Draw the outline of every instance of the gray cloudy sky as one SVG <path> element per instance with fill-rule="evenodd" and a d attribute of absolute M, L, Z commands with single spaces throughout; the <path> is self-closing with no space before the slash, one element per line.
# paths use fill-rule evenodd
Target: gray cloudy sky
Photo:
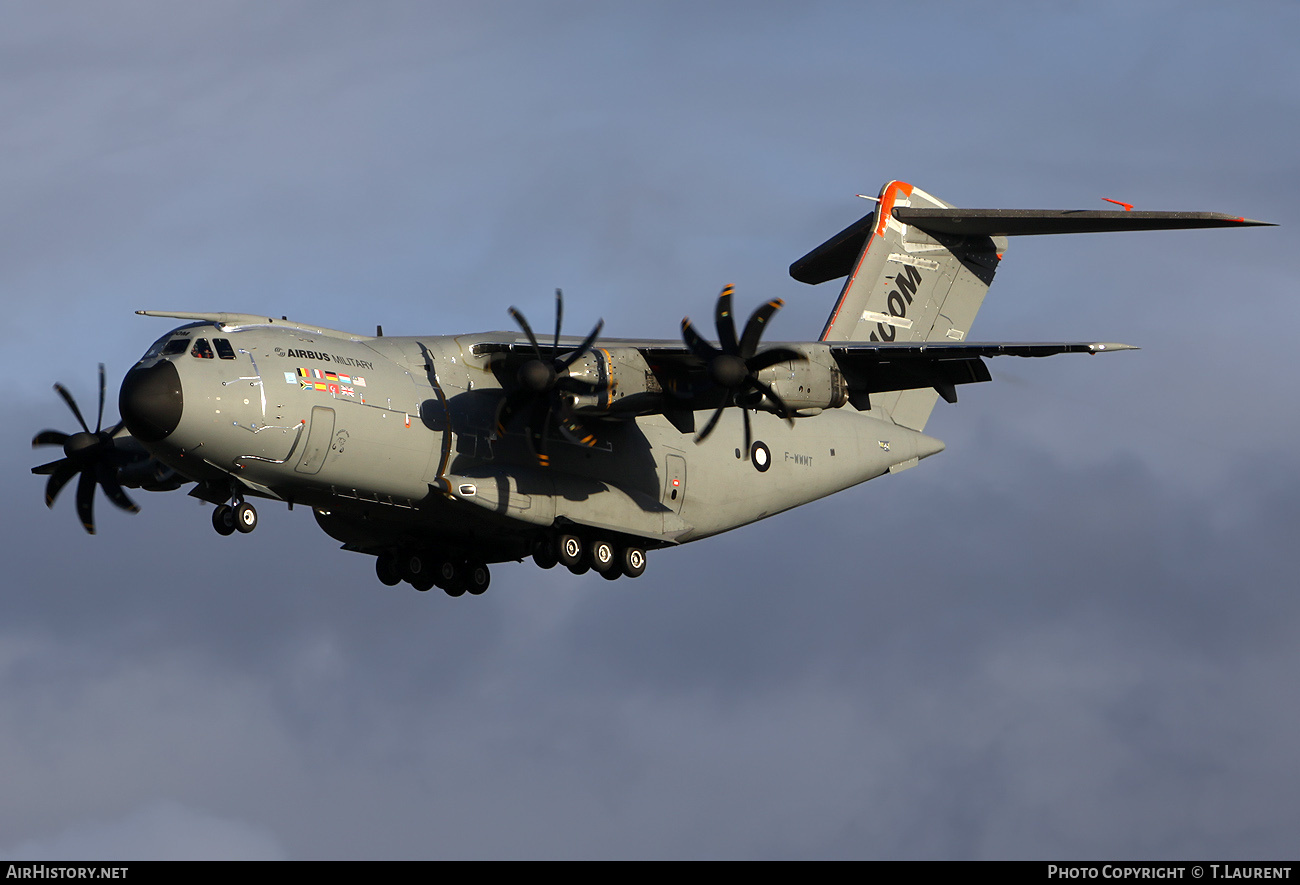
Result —
<path fill-rule="evenodd" d="M 0 239 L 0 363 L 11 394 L 2 447 L 6 570 L 0 624 L 0 857 L 1295 858 L 1300 827 L 1297 546 L 1300 477 L 1295 376 L 1300 9 L 1289 3 L 868 4 L 858 3 L 11 3 L 0 6 Z M 949 450 L 918 467 L 732 534 L 654 556 L 644 579 L 613 584 L 517 564 L 497 567 L 487 596 L 460 600 L 377 585 L 370 559 L 339 551 L 305 512 L 265 507 L 255 536 L 220 539 L 186 496 L 136 494 L 145 510 L 132 518 L 99 502 L 99 536 L 81 533 L 69 494 L 47 513 L 30 435 L 74 423 L 49 386 L 60 379 L 88 406 L 100 360 L 114 384 L 169 322 L 133 316 L 137 309 L 266 311 L 346 329 L 428 334 L 507 327 L 509 304 L 543 316 L 560 284 L 574 328 L 604 317 L 608 334 L 673 337 L 683 314 L 706 314 L 724 282 L 746 303 L 785 297 L 772 338 L 815 338 L 836 291 L 793 283 L 786 265 L 870 208 L 852 195 L 900 177 L 961 206 L 1099 208 L 1111 196 L 1148 208 L 1221 210 L 1280 223 L 1280 228 L 1016 240 L 974 330 L 977 339 L 1121 339 L 1145 349 L 1096 360 L 994 361 L 995 383 L 967 389 L 927 427 Z"/>

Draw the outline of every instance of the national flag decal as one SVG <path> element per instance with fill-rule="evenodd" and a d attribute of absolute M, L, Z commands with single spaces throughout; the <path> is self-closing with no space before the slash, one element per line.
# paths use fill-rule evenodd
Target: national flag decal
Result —
<path fill-rule="evenodd" d="M 366 387 L 364 378 L 312 368 L 300 367 L 293 373 L 285 372 L 285 380 L 289 383 L 298 382 L 301 389 L 325 392 L 336 396 L 357 397 L 355 387 Z M 364 396 L 360 399 L 364 403 Z"/>

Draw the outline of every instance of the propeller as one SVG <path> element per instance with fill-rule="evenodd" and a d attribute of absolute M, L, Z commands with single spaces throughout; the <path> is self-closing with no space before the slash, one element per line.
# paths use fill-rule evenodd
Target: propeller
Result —
<path fill-rule="evenodd" d="M 33 474 L 49 476 L 45 492 L 46 507 L 52 507 L 60 491 L 75 475 L 80 474 L 76 496 L 77 512 L 84 528 L 90 535 L 95 533 L 93 510 L 94 491 L 97 484 L 102 488 L 107 498 L 119 508 L 134 513 L 140 509 L 124 492 L 118 480 L 119 457 L 113 439 L 123 426 L 122 421 L 106 431 L 102 426 L 106 389 L 105 369 L 102 362 L 99 366 L 99 402 L 96 427 L 92 433 L 71 393 L 60 384 L 55 384 L 54 389 L 69 407 L 83 430 L 69 435 L 53 430 L 43 430 L 32 439 L 33 448 L 44 446 L 62 446 L 66 457 L 31 469 Z"/>
<path fill-rule="evenodd" d="M 766 324 L 784 304 L 780 299 L 770 300 L 755 310 L 738 340 L 732 312 L 733 285 L 727 285 L 720 294 L 715 307 L 715 325 L 721 347 L 715 347 L 702 337 L 686 317 L 682 322 L 682 333 L 685 344 L 704 363 L 709 379 L 725 392 L 723 400 L 694 441 L 699 444 L 710 435 L 728 406 L 741 406 L 744 420 L 744 458 L 748 460 L 752 437 L 748 408 L 756 406 L 765 397 L 770 401 L 776 413 L 793 426 L 793 417 L 790 409 L 772 388 L 757 378 L 758 372 L 779 363 L 806 359 L 805 355 L 789 348 L 777 347 L 756 354 L 759 341 Z"/>
<path fill-rule="evenodd" d="M 589 446 L 597 441 L 572 415 L 563 393 L 592 393 L 597 391 L 597 386 L 588 381 L 569 375 L 569 368 L 589 351 L 603 327 L 603 319 L 599 321 L 577 349 L 549 360 L 544 357 L 534 332 L 521 312 L 512 306 L 508 311 L 530 341 L 535 356 L 521 365 L 517 371 L 515 388 L 502 399 L 498 408 L 496 425 L 498 435 L 504 437 L 506 425 L 519 413 L 527 411 L 527 435 L 539 464 L 549 466 L 549 458 L 546 453 L 550 424 L 558 414 L 560 431 L 572 442 Z M 556 321 L 552 349 L 558 351 L 561 332 L 563 309 L 562 291 L 556 288 Z"/>

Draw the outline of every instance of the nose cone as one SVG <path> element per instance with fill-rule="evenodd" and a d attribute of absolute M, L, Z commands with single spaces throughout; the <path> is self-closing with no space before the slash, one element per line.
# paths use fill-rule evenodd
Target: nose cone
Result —
<path fill-rule="evenodd" d="M 183 397 L 179 375 L 172 362 L 161 361 L 148 368 L 133 368 L 123 380 L 119 397 L 119 410 L 123 420 L 133 437 L 146 442 L 157 442 L 171 434 L 179 424 L 183 407 Z"/>

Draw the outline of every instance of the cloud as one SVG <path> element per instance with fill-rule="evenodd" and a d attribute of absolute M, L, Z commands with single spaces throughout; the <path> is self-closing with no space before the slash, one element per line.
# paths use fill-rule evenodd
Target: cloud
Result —
<path fill-rule="evenodd" d="M 48 861 L 54 859 L 66 861 L 209 860 L 281 860 L 285 858 L 283 850 L 269 834 L 250 825 L 208 814 L 165 799 L 149 803 L 115 821 L 76 824 L 52 838 L 22 843 L 2 850 L 5 856 L 14 860 Z"/>

